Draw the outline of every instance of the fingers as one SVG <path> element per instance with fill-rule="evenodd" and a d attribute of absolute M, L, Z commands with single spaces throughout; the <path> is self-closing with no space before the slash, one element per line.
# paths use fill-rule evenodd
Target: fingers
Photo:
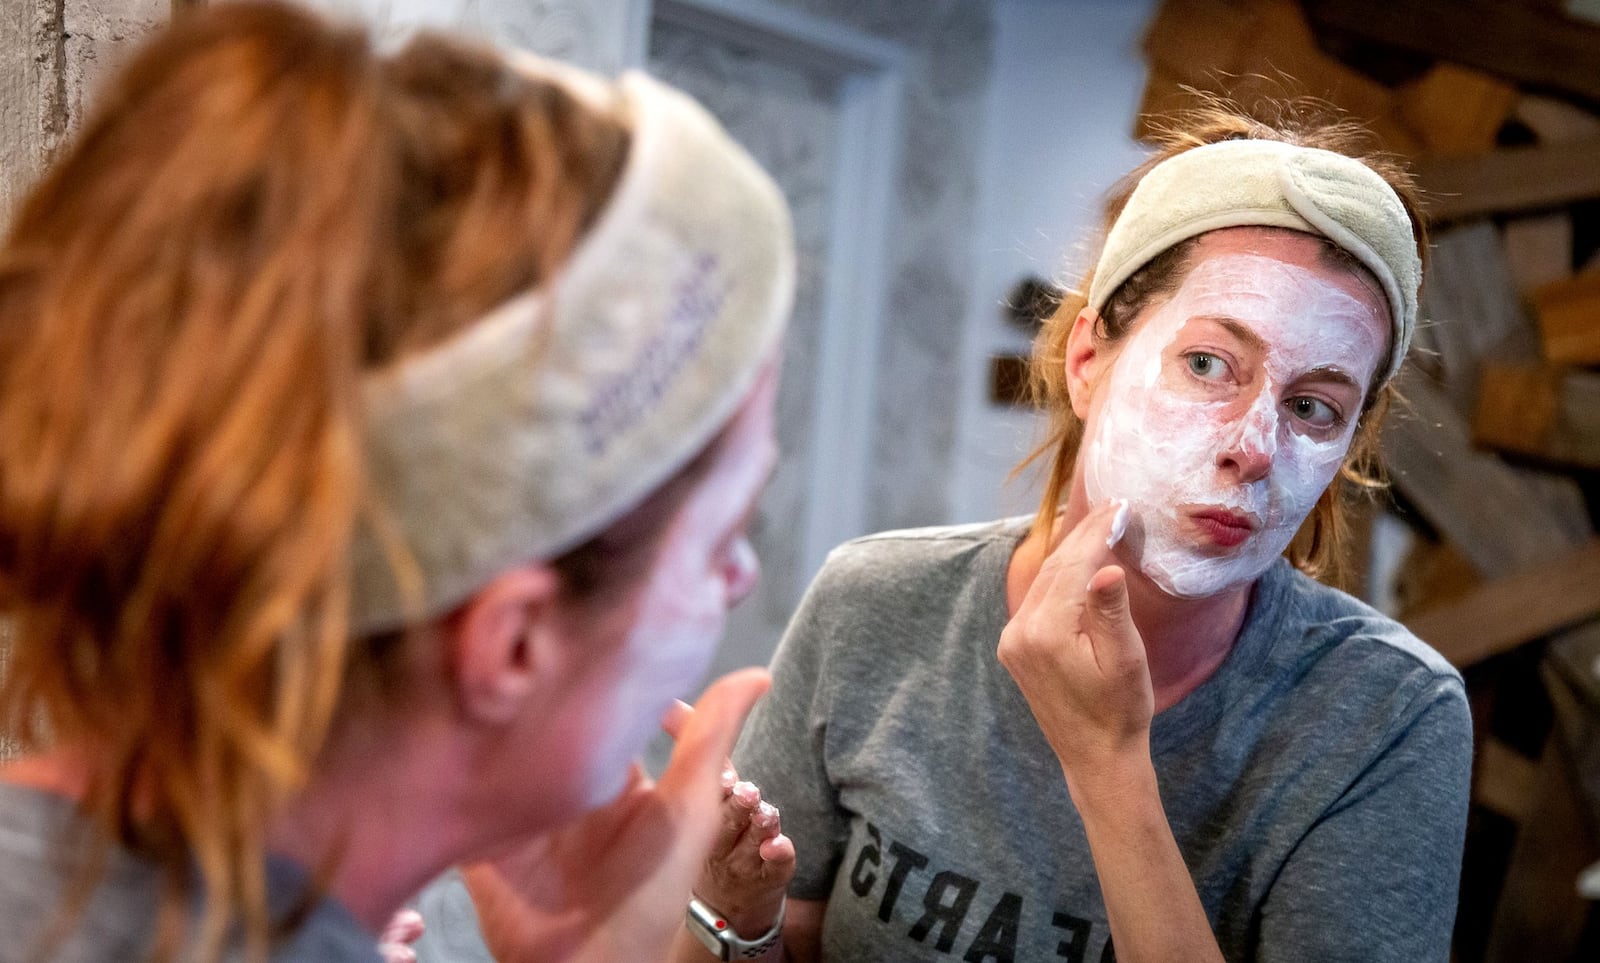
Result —
<path fill-rule="evenodd" d="M 793 858 L 793 845 L 782 835 L 780 810 L 771 803 L 760 798 L 759 789 L 752 783 L 740 782 L 723 802 L 723 821 L 709 858 L 712 863 L 721 863 L 720 870 L 735 877 L 758 878 L 765 877 L 770 869 L 763 864 Z"/>
<path fill-rule="evenodd" d="M 705 692 L 686 719 L 680 716 L 675 748 L 668 766 L 658 782 L 661 792 L 669 794 L 692 791 L 690 787 L 701 786 L 709 793 L 720 793 L 721 776 L 744 719 L 755 703 L 770 685 L 770 677 L 764 669 L 747 669 L 728 674 L 714 682 Z"/>
<path fill-rule="evenodd" d="M 777 868 L 785 863 L 790 867 L 788 871 L 792 875 L 795 858 L 795 850 L 792 840 L 782 833 L 762 841 L 759 847 L 759 853 L 763 861 Z"/>
<path fill-rule="evenodd" d="M 753 783 L 738 781 L 731 786 L 723 800 L 718 830 L 711 851 L 711 859 L 723 858 L 734 849 L 751 824 L 751 820 L 758 807 L 762 804 L 758 788 Z"/>
<path fill-rule="evenodd" d="M 671 737 L 676 740 L 694 713 L 693 707 L 684 701 L 675 699 L 661 720 L 661 728 Z"/>
<path fill-rule="evenodd" d="M 410 943 L 420 938 L 425 929 L 423 917 L 414 909 L 402 909 L 392 917 L 380 935 L 380 942 L 391 943 Z"/>
<path fill-rule="evenodd" d="M 1096 660 L 1102 670 L 1109 673 L 1142 663 L 1144 656 L 1143 642 L 1131 615 L 1125 570 L 1115 565 L 1099 569 L 1090 579 L 1087 590 L 1088 600 L 1085 611 L 1085 628 L 1093 643 Z"/>
<path fill-rule="evenodd" d="M 1114 549 L 1125 535 L 1131 512 L 1131 506 L 1127 499 L 1119 499 L 1114 502 L 1116 506 L 1107 540 L 1107 549 Z"/>
<path fill-rule="evenodd" d="M 780 810 L 769 802 L 759 798 L 759 791 L 752 783 L 740 782 L 724 801 L 724 826 L 718 846 L 713 847 L 694 891 L 704 900 L 727 915 L 739 933 L 762 933 L 771 926 L 796 867 L 794 843 L 782 833 Z"/>
<path fill-rule="evenodd" d="M 1130 510 L 1126 500 L 1116 499 L 1095 506 L 1047 555 L 1025 596 L 1023 606 L 1031 611 L 1043 608 L 1050 604 L 1077 604 L 1092 573 L 1113 561 L 1112 550 L 1126 532 Z"/>
<path fill-rule="evenodd" d="M 408 945 L 396 943 L 380 943 L 378 947 L 379 952 L 385 963 L 416 963 L 417 958 L 414 950 Z"/>
<path fill-rule="evenodd" d="M 386 963 L 416 963 L 416 954 L 409 944 L 421 937 L 425 928 L 422 916 L 414 910 L 404 909 L 395 914 L 380 935 L 378 949 Z"/>

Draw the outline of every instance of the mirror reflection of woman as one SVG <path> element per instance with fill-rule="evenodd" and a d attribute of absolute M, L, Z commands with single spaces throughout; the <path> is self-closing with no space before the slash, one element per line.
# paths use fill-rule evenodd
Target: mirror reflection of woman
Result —
<path fill-rule="evenodd" d="M 1370 470 L 1377 428 L 1414 330 L 1425 237 L 1407 175 L 1365 149 L 1359 130 L 1289 118 L 1280 128 L 1248 120 L 1220 106 L 1195 113 L 1111 198 L 1105 246 L 1083 289 L 1050 319 L 1034 350 L 1033 372 L 1050 425 L 1046 492 L 1034 519 L 873 535 L 837 549 L 814 584 L 773 661 L 774 686 L 742 736 L 718 845 L 696 890 L 699 907 L 723 914 L 739 940 L 779 937 L 766 954 L 798 960 L 1442 960 L 1448 958 L 1468 793 L 1471 727 L 1460 675 L 1400 625 L 1305 574 L 1328 570 L 1343 548 L 1343 501 Z M 706 959 L 707 940 L 688 923 L 677 959 Z"/>

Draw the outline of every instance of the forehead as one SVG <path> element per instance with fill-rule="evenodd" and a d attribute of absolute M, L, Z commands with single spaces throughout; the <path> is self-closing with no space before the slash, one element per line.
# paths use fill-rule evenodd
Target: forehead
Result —
<path fill-rule="evenodd" d="M 1299 232 L 1268 228 L 1229 228 L 1204 235 L 1195 248 L 1181 285 L 1150 319 L 1170 337 L 1190 320 L 1211 318 L 1228 320 L 1251 330 L 1280 360 L 1305 368 L 1333 364 L 1364 378 L 1373 372 L 1389 340 L 1388 304 L 1370 279 L 1357 268 L 1328 254 L 1322 240 Z"/>

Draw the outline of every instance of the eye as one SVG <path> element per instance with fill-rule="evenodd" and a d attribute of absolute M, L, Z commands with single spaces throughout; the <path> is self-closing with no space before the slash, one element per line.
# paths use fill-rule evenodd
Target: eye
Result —
<path fill-rule="evenodd" d="M 1313 427 L 1325 429 L 1344 427 L 1345 420 L 1341 413 L 1331 405 L 1321 399 L 1310 396 L 1297 396 L 1287 400 L 1286 404 L 1293 416 Z"/>
<path fill-rule="evenodd" d="M 1228 370 L 1225 362 L 1215 355 L 1204 352 L 1193 352 L 1183 356 L 1190 373 L 1203 380 L 1213 381 L 1221 379 L 1226 375 Z"/>

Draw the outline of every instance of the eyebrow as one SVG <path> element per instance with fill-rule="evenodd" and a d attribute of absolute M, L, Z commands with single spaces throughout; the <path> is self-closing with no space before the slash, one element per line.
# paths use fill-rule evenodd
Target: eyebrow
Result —
<path fill-rule="evenodd" d="M 1260 352 L 1265 352 L 1267 348 L 1265 340 L 1252 329 L 1233 318 L 1223 315 L 1199 315 L 1197 320 L 1208 320 L 1222 327 L 1248 346 Z M 1354 377 L 1340 367 L 1332 365 L 1322 365 L 1309 370 L 1301 377 L 1322 381 L 1331 381 L 1345 384 L 1358 393 L 1362 393 L 1364 389 Z"/>
<path fill-rule="evenodd" d="M 1228 316 L 1222 315 L 1200 315 L 1195 320 L 1205 320 L 1213 322 L 1224 328 L 1247 346 L 1260 352 L 1265 352 L 1267 348 L 1266 341 L 1254 331 L 1242 323 Z"/>
<path fill-rule="evenodd" d="M 1332 381 L 1345 384 L 1360 395 L 1364 390 L 1354 377 L 1339 367 L 1328 365 L 1313 368 L 1301 377 L 1322 381 Z"/>

